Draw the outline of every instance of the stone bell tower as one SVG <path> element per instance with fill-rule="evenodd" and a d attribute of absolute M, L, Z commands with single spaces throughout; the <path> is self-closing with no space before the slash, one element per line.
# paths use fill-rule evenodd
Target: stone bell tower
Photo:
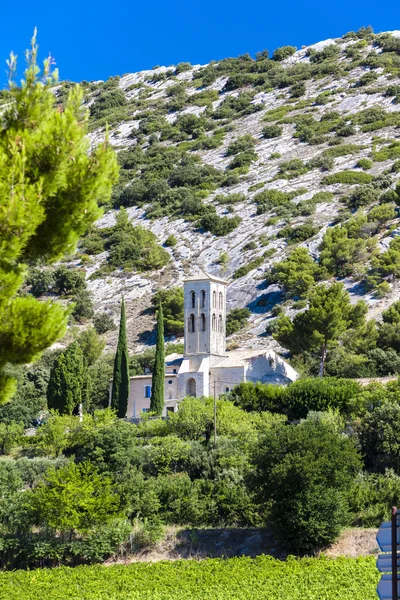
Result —
<path fill-rule="evenodd" d="M 184 317 L 185 321 L 184 334 L 184 357 L 205 356 L 225 356 L 226 338 L 226 297 L 227 281 L 202 272 L 197 275 L 184 280 Z"/>

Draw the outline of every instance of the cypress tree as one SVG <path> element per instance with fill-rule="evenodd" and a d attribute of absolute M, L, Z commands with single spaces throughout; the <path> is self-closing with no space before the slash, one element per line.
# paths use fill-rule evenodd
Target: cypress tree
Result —
<path fill-rule="evenodd" d="M 126 322 L 124 298 L 122 300 L 119 333 L 118 343 L 115 357 L 114 366 L 112 391 L 111 404 L 112 408 L 116 410 L 118 418 L 123 418 L 126 416 L 129 393 L 129 360 L 126 333 Z"/>
<path fill-rule="evenodd" d="M 151 395 L 150 410 L 156 414 L 161 415 L 164 408 L 164 389 L 165 367 L 164 331 L 163 316 L 162 306 L 160 303 L 157 318 L 157 340 L 153 374 L 152 377 L 152 390 Z"/>
<path fill-rule="evenodd" d="M 47 393 L 48 408 L 56 410 L 61 414 L 73 415 L 80 403 L 87 406 L 90 392 L 90 385 L 89 376 L 85 359 L 78 343 L 74 341 L 56 360 L 51 370 Z"/>

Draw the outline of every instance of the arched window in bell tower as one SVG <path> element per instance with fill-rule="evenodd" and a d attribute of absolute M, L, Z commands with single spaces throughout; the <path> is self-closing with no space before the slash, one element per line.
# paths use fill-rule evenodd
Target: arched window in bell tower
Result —
<path fill-rule="evenodd" d="M 204 313 L 202 313 L 200 319 L 200 330 L 201 332 L 205 332 L 206 330 L 206 317 Z"/>
<path fill-rule="evenodd" d="M 206 297 L 206 293 L 205 290 L 202 290 L 200 294 L 200 302 L 201 308 L 205 308 Z"/>
<path fill-rule="evenodd" d="M 190 292 L 191 302 L 191 308 L 195 308 L 196 304 L 196 299 L 195 292 L 193 291 Z"/>
<path fill-rule="evenodd" d="M 212 331 L 216 331 L 217 329 L 217 318 L 215 314 L 213 314 L 212 317 Z"/>
<path fill-rule="evenodd" d="M 216 299 L 216 291 L 213 291 L 212 297 L 213 301 L 212 299 L 212 304 L 213 308 L 216 308 L 217 304 Z"/>
<path fill-rule="evenodd" d="M 222 292 L 219 292 L 219 309 L 222 310 L 223 308 L 223 296 Z"/>
<path fill-rule="evenodd" d="M 189 331 L 190 333 L 194 333 L 195 331 L 195 315 L 193 314 L 192 313 L 189 317 Z"/>
<path fill-rule="evenodd" d="M 221 333 L 223 333 L 223 320 L 221 315 L 219 316 L 218 325 L 218 331 Z"/>

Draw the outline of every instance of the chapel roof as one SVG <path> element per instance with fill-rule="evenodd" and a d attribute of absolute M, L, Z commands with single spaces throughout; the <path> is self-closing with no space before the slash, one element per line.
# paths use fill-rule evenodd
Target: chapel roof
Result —
<path fill-rule="evenodd" d="M 229 285 L 227 281 L 223 279 L 207 273 L 201 270 L 200 269 L 195 275 L 184 278 L 184 282 L 189 281 L 214 281 L 218 283 L 221 283 L 225 285 Z"/>
<path fill-rule="evenodd" d="M 277 358 L 281 361 L 287 362 L 277 355 L 273 350 L 260 349 L 254 350 L 247 349 L 243 350 L 239 350 L 233 351 L 228 352 L 226 356 L 223 357 L 218 361 L 213 364 L 213 368 L 224 368 L 237 367 L 244 366 L 247 361 L 256 359 L 261 357 L 265 357 L 273 359 Z"/>

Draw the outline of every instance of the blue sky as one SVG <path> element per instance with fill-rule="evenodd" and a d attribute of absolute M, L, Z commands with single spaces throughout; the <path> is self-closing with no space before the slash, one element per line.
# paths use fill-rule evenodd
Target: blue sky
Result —
<path fill-rule="evenodd" d="M 400 28 L 400 0 L 317 0 L 276 0 L 272 2 L 248 2 L 232 0 L 203 0 L 199 2 L 176 0 L 162 2 L 158 0 L 137 1 L 117 0 L 106 2 L 99 0 L 40 1 L 21 0 L 17 3 L 7 2 L 2 7 L 2 28 L 0 38 L 0 59 L 5 68 L 0 71 L 0 87 L 6 83 L 5 61 L 11 49 L 18 54 L 22 67 L 24 50 L 27 46 L 35 25 L 38 29 L 38 38 L 42 59 L 49 51 L 54 56 L 62 79 L 70 79 L 75 81 L 105 79 L 110 76 L 185 61 L 195 64 L 248 52 L 253 55 L 258 51 L 289 44 L 299 47 L 331 37 L 338 37 L 350 30 L 355 30 L 364 25 L 372 25 L 376 32 Z"/>

